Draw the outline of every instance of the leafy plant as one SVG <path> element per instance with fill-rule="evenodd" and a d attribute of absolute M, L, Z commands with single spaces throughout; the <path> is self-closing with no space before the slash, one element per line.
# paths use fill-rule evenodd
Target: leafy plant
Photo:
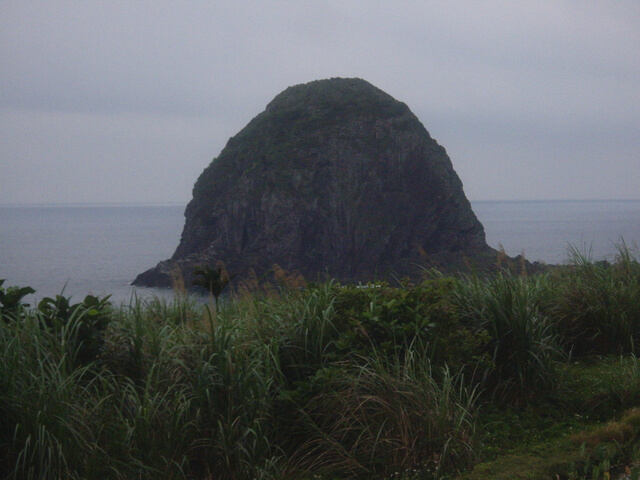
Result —
<path fill-rule="evenodd" d="M 2 286 L 6 280 L 0 278 L 0 317 L 7 321 L 13 320 L 22 308 L 30 306 L 27 304 L 23 303 L 22 299 L 27 295 L 35 293 L 34 289 L 30 287 L 21 287 L 13 286 L 5 288 Z"/>
<path fill-rule="evenodd" d="M 409 285 L 402 288 L 391 288 L 386 284 L 368 285 L 364 287 L 347 286 L 339 289 L 336 295 L 336 324 L 342 333 L 335 346 L 340 357 L 355 353 L 364 356 L 370 355 L 374 349 L 379 354 L 403 356 L 405 351 L 416 341 L 421 343 L 428 349 L 432 364 L 458 369 L 466 365 L 473 365 L 482 360 L 482 346 L 487 340 L 486 336 L 477 334 L 459 321 L 458 307 L 452 300 L 457 281 L 450 278 L 439 278 L 416 285 Z"/>
<path fill-rule="evenodd" d="M 219 262 L 214 269 L 209 265 L 198 266 L 194 270 L 194 276 L 193 285 L 201 287 L 211 294 L 215 298 L 216 311 L 219 311 L 218 299 L 222 292 L 236 275 L 234 274 L 230 275 L 222 262 Z"/>
<path fill-rule="evenodd" d="M 61 340 L 68 345 L 73 358 L 82 363 L 87 363 L 97 358 L 104 343 L 103 333 L 111 321 L 112 308 L 109 300 L 110 296 L 99 298 L 88 294 L 81 303 L 71 304 L 70 297 L 66 297 L 56 294 L 55 298 L 45 297 L 39 303 L 37 308 L 39 321 L 51 330 L 57 332 Z"/>

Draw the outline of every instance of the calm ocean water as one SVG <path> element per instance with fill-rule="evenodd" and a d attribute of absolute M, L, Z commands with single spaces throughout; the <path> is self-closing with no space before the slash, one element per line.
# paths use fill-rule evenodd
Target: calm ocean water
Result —
<path fill-rule="evenodd" d="M 63 288 L 65 297 L 71 295 L 74 301 L 81 301 L 88 293 L 103 296 L 111 293 L 113 302 L 128 304 L 134 291 L 139 297 L 168 294 L 160 289 L 133 288 L 130 284 L 138 274 L 172 255 L 178 244 L 184 221 L 184 206 L 101 206 L 20 206 L 0 207 L 0 278 L 6 279 L 5 285 L 32 286 L 36 291 L 35 295 L 27 297 L 32 304 L 39 299 L 61 293 Z"/>
<path fill-rule="evenodd" d="M 37 293 L 27 299 L 33 303 L 43 297 L 62 293 L 79 302 L 86 294 L 103 295 L 111 294 L 115 303 L 128 303 L 134 291 L 139 297 L 169 294 L 162 290 L 130 287 L 130 283 L 137 274 L 170 257 L 178 244 L 184 221 L 184 206 L 103 206 L 0 206 L 0 278 L 6 279 L 5 285 L 33 286 Z M 593 259 L 612 258 L 616 251 L 615 244 L 622 237 L 629 246 L 640 245 L 640 200 L 632 201 L 494 201 L 472 202 L 473 209 L 484 226 L 489 244 L 497 249 L 501 244 L 509 255 L 523 253 L 531 261 L 539 260 L 549 263 L 563 263 L 567 257 L 567 248 L 570 243 L 584 252 L 590 249 Z"/>
<path fill-rule="evenodd" d="M 497 249 L 501 244 L 511 257 L 523 253 L 529 261 L 542 261 L 549 264 L 558 264 L 566 262 L 569 244 L 596 260 L 605 259 L 612 260 L 617 252 L 616 244 L 620 244 L 622 238 L 629 248 L 640 245 L 640 200 L 626 201 L 494 201 L 472 202 L 472 206 L 477 216 L 484 226 L 488 244 Z"/>

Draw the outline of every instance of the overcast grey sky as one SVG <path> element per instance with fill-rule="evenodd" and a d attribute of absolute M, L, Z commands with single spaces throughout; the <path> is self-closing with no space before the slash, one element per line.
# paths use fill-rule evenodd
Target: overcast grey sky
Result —
<path fill-rule="evenodd" d="M 166 1 L 1 1 L 0 8 L 0 203 L 188 202 L 195 179 L 233 136 L 264 108 L 271 99 L 288 86 L 328 77 L 362 77 L 410 107 L 434 138 L 446 148 L 471 200 L 514 199 L 640 199 L 640 0 L 459 1 Z"/>

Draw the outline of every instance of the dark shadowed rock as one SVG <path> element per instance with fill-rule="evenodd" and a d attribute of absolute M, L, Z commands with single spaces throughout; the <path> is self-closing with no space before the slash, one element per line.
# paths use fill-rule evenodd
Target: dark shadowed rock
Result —
<path fill-rule="evenodd" d="M 286 270 L 296 270 L 311 279 L 324 275 L 345 280 L 370 280 L 391 275 L 416 277 L 421 271 L 420 265 L 451 269 L 488 258 L 493 251 L 486 245 L 483 227 L 473 212 L 445 150 L 429 134 L 408 107 L 364 80 L 335 78 L 290 87 L 276 97 L 267 107 L 233 138 L 198 178 L 185 213 L 186 220 L 180 243 L 172 258 L 139 275 L 133 284 L 152 286 L 170 285 L 170 271 L 178 267 L 188 277 L 195 264 L 223 261 L 230 271 L 242 274 L 253 268 L 259 275 L 277 264 Z"/>

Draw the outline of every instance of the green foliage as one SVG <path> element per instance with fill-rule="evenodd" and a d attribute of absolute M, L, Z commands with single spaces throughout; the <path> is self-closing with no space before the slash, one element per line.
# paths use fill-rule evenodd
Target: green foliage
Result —
<path fill-rule="evenodd" d="M 218 310 L 218 298 L 229 283 L 235 276 L 228 273 L 224 265 L 220 261 L 214 269 L 209 265 L 198 266 L 194 270 L 195 278 L 192 285 L 202 287 L 214 297 L 216 305 L 216 310 Z"/>
<path fill-rule="evenodd" d="M 477 335 L 459 321 L 458 308 L 451 298 L 457 282 L 450 278 L 441 278 L 402 288 L 392 288 L 385 284 L 368 285 L 364 287 L 349 286 L 340 288 L 336 295 L 337 324 L 342 334 L 336 343 L 336 351 L 340 357 L 351 354 L 367 356 L 374 351 L 390 356 L 398 355 L 402 359 L 406 350 L 416 342 L 426 346 L 433 364 L 439 366 L 447 365 L 457 370 L 465 366 L 472 366 L 484 360 L 481 350 L 488 337 Z"/>
<path fill-rule="evenodd" d="M 406 353 L 404 360 L 382 357 L 364 358 L 357 362 L 347 362 L 340 366 L 340 370 L 323 370 L 315 378 L 317 384 L 323 384 L 317 394 L 300 407 L 302 416 L 296 433 L 307 440 L 298 454 L 315 460 L 314 469 L 329 469 L 349 477 L 356 475 L 369 479 L 372 475 L 393 476 L 420 470 L 429 478 L 440 478 L 441 473 L 461 470 L 471 465 L 474 458 L 476 397 L 474 390 L 467 387 L 462 376 L 452 375 L 447 369 L 435 376 L 428 358 L 422 350 L 410 348 Z"/>
<path fill-rule="evenodd" d="M 82 363 L 87 363 L 97 358 L 104 343 L 103 333 L 111 321 L 112 308 L 109 300 L 110 296 L 99 298 L 88 294 L 81 303 L 71 304 L 70 298 L 56 294 L 55 298 L 45 297 L 38 303 L 37 312 L 39 321 L 52 331 L 56 332 L 62 342 L 68 346 L 71 357 Z"/>
<path fill-rule="evenodd" d="M 500 273 L 495 278 L 483 280 L 473 278 L 461 283 L 456 293 L 456 298 L 464 323 L 471 326 L 478 332 L 487 332 L 491 340 L 487 345 L 487 352 L 493 363 L 493 368 L 486 369 L 486 376 L 490 386 L 512 400 L 525 401 L 529 399 L 553 392 L 556 377 L 555 362 L 563 358 L 563 352 L 560 346 L 560 339 L 554 328 L 553 322 L 545 315 L 549 293 L 549 285 L 547 276 L 538 276 L 534 278 L 516 277 Z"/>
<path fill-rule="evenodd" d="M 52 332 L 43 328 L 35 317 L 27 316 L 23 321 L 0 324 L 0 344 L 3 353 L 0 357 L 0 453 L 0 478 L 13 479 L 68 478 L 69 466 L 82 462 L 87 451 L 84 438 L 79 433 L 89 421 L 91 405 L 87 397 L 93 386 L 86 367 L 71 368 L 64 347 Z"/>
<path fill-rule="evenodd" d="M 5 321 L 9 321 L 14 320 L 23 313 L 22 310 L 29 305 L 22 302 L 22 298 L 28 295 L 36 292 L 30 287 L 21 287 L 13 286 L 5 288 L 1 286 L 5 283 L 5 279 L 0 279 L 0 317 Z"/>
<path fill-rule="evenodd" d="M 572 437 L 572 442 L 580 447 L 580 459 L 575 462 L 567 476 L 570 480 L 585 479 L 614 478 L 624 478 L 631 479 L 640 477 L 640 468 L 638 464 L 640 457 L 640 448 L 637 442 L 640 432 L 640 409 L 627 410 L 619 420 L 615 420 L 584 431 Z"/>
<path fill-rule="evenodd" d="M 275 443 L 277 425 L 273 420 L 273 412 L 278 380 L 280 375 L 270 347 L 263 345 L 246 345 L 236 329 L 222 317 L 219 324 L 209 334 L 206 342 L 193 359 L 193 367 L 189 370 L 187 379 L 193 397 L 192 410 L 196 412 L 195 425 L 202 439 L 192 450 L 191 461 L 226 478 L 255 478 L 279 462 L 283 453 Z"/>
<path fill-rule="evenodd" d="M 600 420 L 605 420 L 611 417 L 611 412 L 616 412 L 640 405 L 640 362 L 634 355 L 614 357 L 598 357 L 576 362 L 572 362 L 562 367 L 559 376 L 562 387 L 559 397 L 561 401 L 566 407 L 585 417 Z"/>
<path fill-rule="evenodd" d="M 616 354 L 634 352 L 635 346 L 640 340 L 640 265 L 636 253 L 629 249 L 622 243 L 613 264 L 592 261 L 589 256 L 581 253 L 576 248 L 571 248 L 571 263 L 569 268 L 563 272 L 558 283 L 557 302 L 554 314 L 558 320 L 558 326 L 566 341 L 567 346 L 575 355 L 596 354 Z"/>
<path fill-rule="evenodd" d="M 132 299 L 131 305 L 113 310 L 106 299 L 89 296 L 76 306 L 63 296 L 44 299 L 35 310 L 18 305 L 19 320 L 0 323 L 0 478 L 170 478 L 174 479 L 241 478 L 367 478 L 444 479 L 482 462 L 463 478 L 590 478 L 622 462 L 631 465 L 633 443 L 640 428 L 640 414 L 636 409 L 603 425 L 594 425 L 640 402 L 640 368 L 635 356 L 583 358 L 568 363 L 560 347 L 577 341 L 566 334 L 564 296 L 575 298 L 576 275 L 594 276 L 573 266 L 531 279 L 503 274 L 485 280 L 436 278 L 419 284 L 393 288 L 385 284 L 360 288 L 329 283 L 236 298 L 222 304 L 216 313 L 184 296 L 172 301 Z M 617 280 L 633 285 L 635 264 L 628 260 L 589 268 L 614 269 Z M 620 449 L 608 455 L 602 446 L 617 441 Z M 585 443 L 586 455 L 580 456 L 580 442 Z M 592 345 L 603 344 L 601 332 Z"/>
<path fill-rule="evenodd" d="M 288 386 L 305 381 L 320 369 L 327 367 L 336 360 L 336 344 L 341 336 L 336 324 L 335 287 L 329 284 L 311 288 L 303 293 L 290 292 L 286 294 L 282 300 L 270 301 L 261 305 L 265 315 L 258 321 L 268 321 L 268 327 L 260 334 L 269 336 L 272 340 L 264 339 L 270 343 L 275 343 L 276 352 L 278 363 Z"/>

